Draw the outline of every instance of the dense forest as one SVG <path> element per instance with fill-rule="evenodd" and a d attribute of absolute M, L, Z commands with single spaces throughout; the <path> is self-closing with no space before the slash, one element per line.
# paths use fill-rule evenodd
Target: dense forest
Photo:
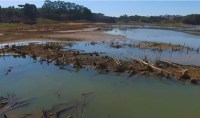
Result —
<path fill-rule="evenodd" d="M 0 5 L 0 22 L 14 23 L 18 23 L 20 22 L 24 23 L 31 24 L 37 23 L 37 18 L 42 18 L 54 20 L 67 22 L 68 21 L 80 21 L 99 22 L 114 23 L 118 22 L 125 23 L 182 23 L 196 25 L 200 25 L 200 14 L 194 14 L 185 16 L 173 15 L 150 16 L 137 16 L 139 15 L 131 16 L 123 15 L 119 17 L 114 17 L 104 16 L 104 14 L 98 13 L 92 13 L 92 11 L 86 7 L 73 3 L 61 1 L 54 1 L 46 0 L 41 8 L 38 8 L 33 4 L 18 5 L 18 7 L 11 6 L 6 8 L 2 8 Z"/>

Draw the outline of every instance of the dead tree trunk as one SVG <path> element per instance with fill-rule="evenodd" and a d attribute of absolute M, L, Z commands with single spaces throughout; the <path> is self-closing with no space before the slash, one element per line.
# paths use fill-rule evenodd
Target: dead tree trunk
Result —
<path fill-rule="evenodd" d="M 144 61 L 140 59 L 135 59 L 139 62 L 143 64 L 142 65 L 146 66 L 149 71 L 152 71 L 158 73 L 156 74 L 160 74 L 166 77 L 173 76 L 174 76 L 174 74 L 165 70 L 155 66 L 154 65 Z"/>

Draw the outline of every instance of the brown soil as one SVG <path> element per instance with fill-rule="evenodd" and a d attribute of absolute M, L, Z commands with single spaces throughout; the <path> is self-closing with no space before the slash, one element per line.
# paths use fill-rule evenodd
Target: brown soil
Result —
<path fill-rule="evenodd" d="M 91 31 L 89 32 L 79 32 L 73 33 L 57 34 L 59 33 L 45 36 L 45 38 L 50 39 L 56 39 L 63 40 L 67 39 L 83 41 L 100 41 L 111 40 L 115 40 L 123 38 L 120 36 L 113 35 L 107 34 L 101 31 Z"/>
<path fill-rule="evenodd" d="M 0 34 L 4 34 L 2 35 L 0 35 L 0 44 L 5 43 L 23 41 L 47 41 L 51 40 L 52 41 L 95 41 L 110 40 L 119 39 L 122 37 L 107 34 L 102 31 L 100 31 L 100 27 L 103 25 L 91 24 L 73 24 L 63 23 L 60 23 L 56 24 L 45 24 L 27 25 L 7 26 L 1 26 L 0 24 Z"/>

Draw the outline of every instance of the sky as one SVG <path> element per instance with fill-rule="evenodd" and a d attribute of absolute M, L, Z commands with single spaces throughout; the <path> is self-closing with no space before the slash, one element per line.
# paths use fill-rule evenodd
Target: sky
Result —
<path fill-rule="evenodd" d="M 134 0 L 130 1 L 110 0 L 97 0 L 99 1 L 91 0 L 61 0 L 63 1 L 72 2 L 77 4 L 82 5 L 90 9 L 91 9 L 92 12 L 97 13 L 102 13 L 108 16 L 114 16 L 118 17 L 118 16 L 126 14 L 130 16 L 131 15 L 140 15 L 144 16 L 159 15 L 167 15 L 165 14 L 172 15 L 181 15 L 196 14 L 200 14 L 200 0 L 198 1 L 189 1 L 191 0 L 185 1 L 179 1 L 181 0 L 175 1 L 170 0 L 164 1 L 159 0 L 153 1 L 148 0 L 146 1 L 142 1 Z M 0 6 L 4 7 L 11 6 L 16 6 L 20 4 L 22 4 L 29 3 L 34 4 L 38 7 L 41 7 L 44 2 L 44 0 L 0 0 Z M 50 0 L 53 1 L 55 0 Z"/>

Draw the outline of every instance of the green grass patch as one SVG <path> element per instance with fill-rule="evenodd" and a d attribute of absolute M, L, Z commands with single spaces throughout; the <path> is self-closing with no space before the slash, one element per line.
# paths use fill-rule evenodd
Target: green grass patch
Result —
<path fill-rule="evenodd" d="M 26 24 L 20 23 L 0 23 L 0 27 L 13 27 L 24 26 Z"/>
<path fill-rule="evenodd" d="M 49 19 L 39 18 L 37 18 L 37 24 L 54 24 L 58 22 L 58 21 L 53 20 Z"/>

